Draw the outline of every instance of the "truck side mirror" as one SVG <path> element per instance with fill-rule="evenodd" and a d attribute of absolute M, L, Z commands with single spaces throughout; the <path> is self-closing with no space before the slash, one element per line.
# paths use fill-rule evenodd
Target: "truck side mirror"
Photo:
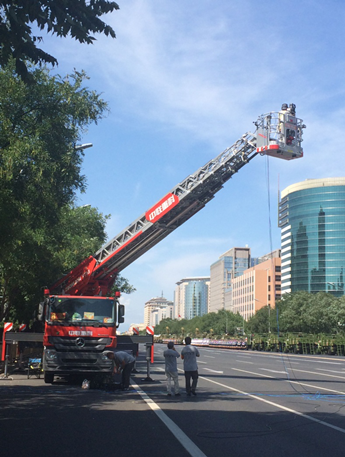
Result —
<path fill-rule="evenodd" d="M 120 304 L 118 306 L 118 323 L 124 323 L 125 319 L 124 320 L 125 312 L 125 306 Z"/>

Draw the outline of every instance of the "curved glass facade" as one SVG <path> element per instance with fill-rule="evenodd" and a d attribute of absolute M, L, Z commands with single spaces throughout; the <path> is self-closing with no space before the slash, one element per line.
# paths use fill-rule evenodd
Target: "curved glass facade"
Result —
<path fill-rule="evenodd" d="M 308 180 L 288 187 L 282 193 L 282 198 L 279 205 L 279 226 L 282 230 L 281 236 L 282 260 L 282 293 L 299 291 L 318 292 L 323 291 L 332 293 L 337 296 L 344 295 L 345 235 L 345 178 L 329 178 L 325 179 Z"/>

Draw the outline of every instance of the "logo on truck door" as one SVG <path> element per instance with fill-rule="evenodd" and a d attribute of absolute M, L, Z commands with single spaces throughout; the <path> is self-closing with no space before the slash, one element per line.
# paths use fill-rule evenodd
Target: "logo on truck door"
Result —
<path fill-rule="evenodd" d="M 167 213 L 179 203 L 179 198 L 178 196 L 171 193 L 169 193 L 155 205 L 152 208 L 146 212 L 145 216 L 148 221 L 153 223 L 157 221 Z"/>

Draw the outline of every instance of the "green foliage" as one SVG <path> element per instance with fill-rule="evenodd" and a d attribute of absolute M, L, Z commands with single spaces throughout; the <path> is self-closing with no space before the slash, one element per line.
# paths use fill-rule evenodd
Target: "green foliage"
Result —
<path fill-rule="evenodd" d="M 224 336 L 226 332 L 230 335 L 235 335 L 242 332 L 243 320 L 239 314 L 235 314 L 224 310 L 222 310 L 217 313 L 209 313 L 202 316 L 198 316 L 190 320 L 183 319 L 181 320 L 167 318 L 161 321 L 155 328 L 155 334 L 159 334 L 181 336 L 183 337 L 189 335 L 193 337 L 215 337 L 213 338 Z"/>
<path fill-rule="evenodd" d="M 41 238 L 40 231 L 43 225 L 54 226 L 58 218 L 60 209 L 74 200 L 77 190 L 85 191 L 85 177 L 80 174 L 83 152 L 75 149 L 75 145 L 88 125 L 100 119 L 107 108 L 106 103 L 94 92 L 82 87 L 87 75 L 76 72 L 63 79 L 58 76 L 52 78 L 46 70 L 32 69 L 31 74 L 36 84 L 28 87 L 13 73 L 13 64 L 0 72 L 0 147 L 1 151 L 0 162 L 0 217 L 2 222 L 0 230 L 1 254 L 7 253 L 6 246 L 12 247 L 13 239 L 18 239 L 18 234 L 25 232 L 30 238 L 34 230 L 39 244 Z"/>
<path fill-rule="evenodd" d="M 77 265 L 83 260 L 97 251 L 106 240 L 105 226 L 109 216 L 105 216 L 97 211 L 97 209 L 90 206 L 78 207 L 65 206 L 61 210 L 59 223 L 55 226 L 53 235 L 47 241 L 52 241 L 51 254 L 55 264 L 61 269 L 54 274 L 55 280 L 60 277 L 67 271 L 69 271 Z"/>
<path fill-rule="evenodd" d="M 277 302 L 276 308 L 270 310 L 270 325 L 271 333 L 284 333 L 289 332 L 293 333 L 316 334 L 322 333 L 327 334 L 333 334 L 345 331 L 345 297 L 339 298 L 335 297 L 330 293 L 321 292 L 316 294 L 309 293 L 304 291 L 297 292 L 284 295 L 281 301 Z M 249 333 L 268 333 L 269 323 L 268 324 L 269 312 L 267 307 L 261 309 L 248 321 L 247 328 Z"/>
<path fill-rule="evenodd" d="M 227 334 L 231 336 L 241 336 L 244 324 L 245 335 L 256 334 L 268 334 L 270 329 L 272 334 L 283 333 L 322 334 L 332 334 L 345 333 L 345 296 L 338 298 L 329 293 L 322 292 L 315 294 L 302 291 L 284 295 L 282 300 L 278 302 L 276 308 L 270 309 L 266 307 L 262 308 L 251 318 L 243 324 L 243 319 L 239 314 L 234 314 L 228 311 L 222 310 L 217 313 L 211 313 L 189 320 L 178 320 L 166 319 L 162 321 L 155 328 L 155 333 L 170 336 L 183 337 L 189 335 L 193 337 L 223 337 Z"/>
<path fill-rule="evenodd" d="M 99 18 L 104 15 L 120 8 L 115 1 L 101 0 L 21 0 L 0 0 L 0 67 L 6 65 L 14 58 L 16 72 L 25 80 L 32 81 L 30 73 L 27 69 L 26 60 L 36 64 L 48 63 L 53 65 L 57 64 L 56 58 L 45 52 L 36 45 L 42 41 L 42 37 L 34 35 L 32 31 L 32 25 L 36 25 L 40 31 L 45 30 L 49 33 L 62 37 L 70 36 L 81 43 L 92 44 L 95 39 L 91 34 L 102 33 L 115 39 L 115 31 Z"/>
<path fill-rule="evenodd" d="M 260 333 L 258 334 L 268 333 L 270 328 L 269 323 L 269 314 L 275 314 L 274 308 L 270 313 L 267 306 L 258 310 L 255 315 L 251 317 L 248 321 L 246 325 L 247 333 Z M 271 324 L 271 331 L 273 331 L 274 325 Z"/>
<path fill-rule="evenodd" d="M 321 292 L 316 294 L 310 294 L 306 292 L 297 292 L 293 294 L 289 294 L 282 299 L 278 306 L 279 314 L 279 320 L 281 331 L 289 331 L 309 333 L 323 333 L 330 334 L 339 331 L 338 323 L 341 319 L 341 312 L 344 313 L 344 304 L 339 298 L 335 297 L 330 293 Z"/>
<path fill-rule="evenodd" d="M 120 275 L 118 275 L 116 279 L 113 287 L 111 291 L 111 295 L 114 296 L 116 291 L 122 292 L 120 293 L 130 294 L 136 291 L 136 289 L 130 284 L 129 284 L 128 280 Z"/>
<path fill-rule="evenodd" d="M 1 281 L 3 298 L 3 305 L 0 309 L 2 317 L 15 321 L 29 322 L 42 296 L 42 287 L 47 287 L 64 274 L 69 271 L 84 259 L 98 250 L 106 238 L 105 227 L 107 217 L 98 212 L 95 208 L 77 208 L 70 206 L 61 207 L 58 223 L 46 230 L 40 230 L 41 242 L 37 243 L 36 231 L 32 231 L 32 237 L 28 237 L 24 240 L 17 240 L 18 246 L 11 251 L 1 266 Z"/>

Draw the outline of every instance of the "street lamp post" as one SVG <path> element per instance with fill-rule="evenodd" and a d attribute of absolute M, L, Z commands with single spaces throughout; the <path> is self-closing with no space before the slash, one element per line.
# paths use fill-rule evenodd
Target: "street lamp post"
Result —
<path fill-rule="evenodd" d="M 77 151 L 80 150 L 83 150 L 91 147 L 94 145 L 91 143 L 84 143 L 86 144 L 77 145 L 73 148 Z"/>

